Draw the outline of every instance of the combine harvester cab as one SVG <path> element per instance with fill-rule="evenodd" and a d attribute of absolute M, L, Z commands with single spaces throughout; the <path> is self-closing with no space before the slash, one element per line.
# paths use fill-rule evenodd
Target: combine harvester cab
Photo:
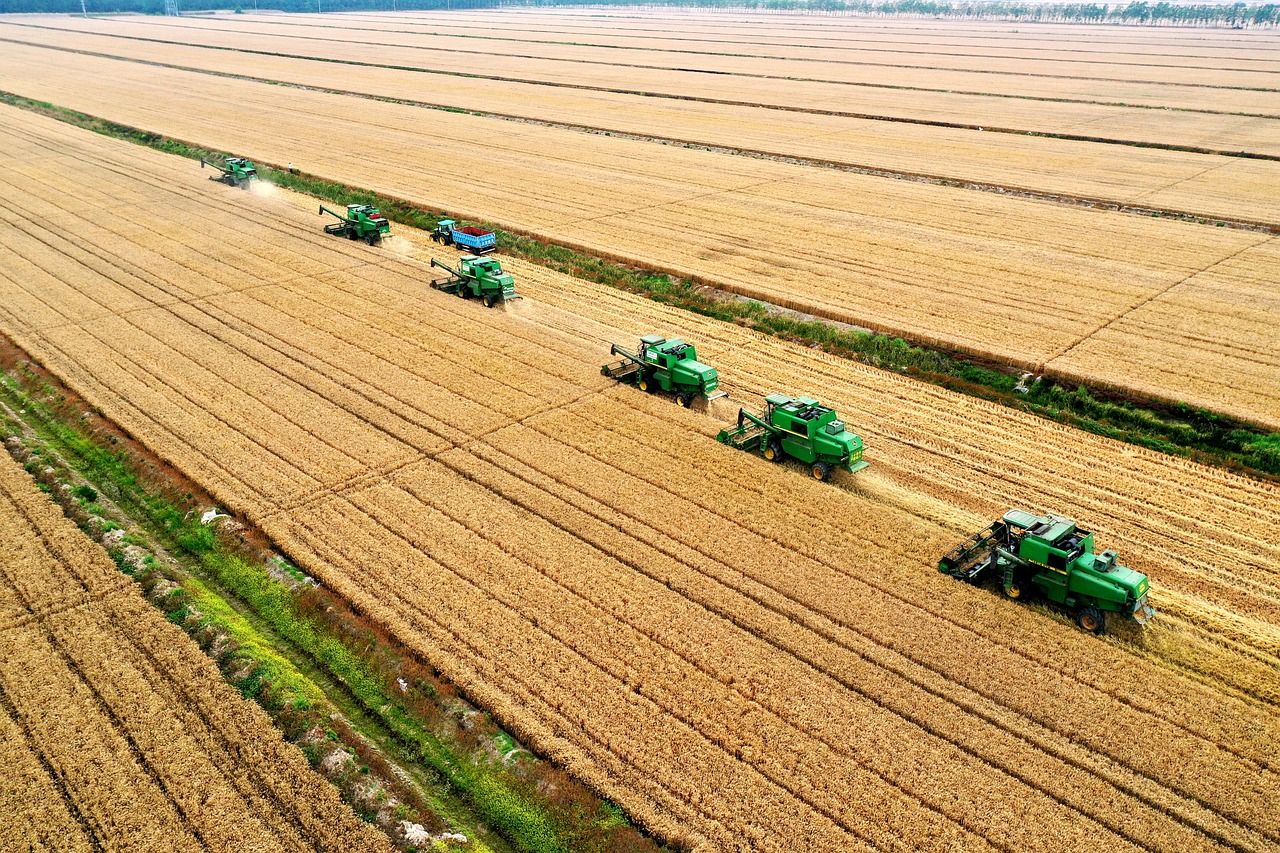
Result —
<path fill-rule="evenodd" d="M 236 157 L 229 157 L 221 164 L 201 159 L 202 169 L 207 166 L 218 170 L 220 174 L 210 178 L 210 180 L 246 190 L 250 189 L 252 184 L 258 177 L 255 165 L 247 159 Z"/>
<path fill-rule="evenodd" d="M 667 339 L 658 335 L 646 335 L 640 339 L 640 346 L 634 353 L 617 344 L 612 345 L 610 354 L 623 356 L 620 360 L 602 365 L 601 374 L 619 381 L 634 384 L 641 390 L 650 393 L 658 391 L 674 394 L 679 405 L 686 408 L 700 395 L 709 401 L 728 395 L 718 389 L 718 375 L 715 369 L 698 361 L 695 347 L 679 339 Z"/>
<path fill-rule="evenodd" d="M 1146 575 L 1118 564 L 1115 551 L 1094 552 L 1094 533 L 1080 529 L 1074 521 L 1054 515 L 1039 516 L 1014 508 L 979 534 L 975 534 L 940 560 L 939 570 L 958 579 L 977 584 L 989 579 L 997 582 L 1007 598 L 1024 601 L 1039 596 L 1072 612 L 1079 627 L 1100 635 L 1105 629 L 1105 613 L 1115 613 L 1144 625 L 1156 614 L 1148 601 L 1149 581 Z"/>
<path fill-rule="evenodd" d="M 318 208 L 320 214 L 329 214 L 340 221 L 324 226 L 325 233 L 343 236 L 353 240 L 362 239 L 371 246 L 380 242 L 382 237 L 390 233 L 390 224 L 380 210 L 372 205 L 358 204 L 348 204 L 344 212 L 337 212 L 322 205 Z"/>
<path fill-rule="evenodd" d="M 769 461 L 780 462 L 789 457 L 809 466 L 811 475 L 817 480 L 828 481 L 833 470 L 843 469 L 853 474 L 870 466 L 863 458 L 863 443 L 861 437 L 847 430 L 845 423 L 839 419 L 835 411 L 810 398 L 794 398 L 780 393 L 767 396 L 765 410 L 758 414 L 740 408 L 736 428 L 723 429 L 717 436 L 719 442 L 747 451 L 758 451 Z"/>
<path fill-rule="evenodd" d="M 497 246 L 496 233 L 473 226 L 458 227 L 453 219 L 445 219 L 438 222 L 431 234 L 432 241 L 446 245 L 460 247 L 467 250 L 473 255 L 478 256 L 494 251 Z"/>
<path fill-rule="evenodd" d="M 448 278 L 432 280 L 432 288 L 464 298 L 480 298 L 486 306 L 491 308 L 498 304 L 522 298 L 515 290 L 512 276 L 503 270 L 499 261 L 494 258 L 483 258 L 472 255 L 464 255 L 459 260 L 459 266 L 455 269 L 440 261 L 432 258 L 431 265 L 445 270 L 450 274 Z"/>

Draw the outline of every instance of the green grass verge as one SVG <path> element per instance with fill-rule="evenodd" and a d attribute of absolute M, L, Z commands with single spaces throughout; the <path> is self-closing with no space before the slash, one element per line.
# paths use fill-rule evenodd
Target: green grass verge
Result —
<path fill-rule="evenodd" d="M 61 399 L 56 389 L 47 385 L 25 388 L 10 372 L 0 373 L 0 396 L 79 473 L 105 493 L 127 514 L 144 524 L 170 550 L 193 559 L 222 593 L 229 593 L 244 604 L 275 633 L 306 654 L 339 682 L 410 751 L 415 759 L 435 771 L 492 828 L 518 849 L 532 853 L 564 853 L 585 828 L 553 818 L 539 803 L 504 778 L 500 769 L 473 762 L 417 722 L 362 662 L 359 653 L 299 613 L 293 590 L 271 576 L 266 567 L 246 560 L 220 538 L 211 527 L 201 524 L 197 512 L 144 483 L 126 453 L 72 425 L 81 422 L 42 400 Z M 293 665 L 268 645 L 249 623 L 207 586 L 194 579 L 170 595 L 165 604 L 168 617 L 181 623 L 193 607 L 236 639 L 255 664 L 237 686 L 249 698 L 256 698 L 261 685 L 270 683 L 274 702 L 296 702 L 299 710 L 319 700 L 314 687 Z M 82 499 L 88 507 L 97 496 L 88 489 Z M 608 821 L 592 826 L 626 825 Z"/>
<path fill-rule="evenodd" d="M 878 367 L 898 372 L 959 392 L 986 399 L 1117 440 L 1268 479 L 1280 479 L 1280 433 L 1270 432 L 1207 410 L 1186 405 L 1141 404 L 1080 385 L 1070 387 L 1043 380 L 1025 394 L 1014 391 L 1018 379 L 1010 373 L 949 352 L 910 343 L 898 337 L 861 331 L 772 311 L 757 301 L 721 298 L 690 281 L 650 270 L 636 269 L 555 244 L 508 232 L 486 223 L 479 223 L 496 231 L 502 251 L 565 274 L 640 295 L 660 302 Z M 338 204 L 359 203 L 377 205 L 392 221 L 430 231 L 444 215 L 400 200 L 304 174 L 294 174 L 259 163 L 259 174 L 274 184 Z M 0 91 L 0 102 L 30 110 L 95 132 L 187 158 L 217 158 L 224 154 L 51 104 Z"/>

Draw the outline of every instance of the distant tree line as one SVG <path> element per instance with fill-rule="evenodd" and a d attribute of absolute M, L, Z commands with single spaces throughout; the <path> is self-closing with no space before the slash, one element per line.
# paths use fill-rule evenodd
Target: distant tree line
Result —
<path fill-rule="evenodd" d="M 319 0 L 319 7 L 316 0 L 175 0 L 179 13 L 192 13 L 202 11 L 242 11 L 248 14 L 257 11 L 315 12 L 354 11 L 431 10 L 493 8 L 499 5 L 498 0 Z M 166 10 L 165 0 L 84 0 L 84 8 L 90 15 L 120 13 L 164 14 Z M 81 0 L 0 0 L 0 13 L 82 13 Z"/>
<path fill-rule="evenodd" d="M 370 10 L 391 11 L 492 8 L 501 6 L 544 7 L 590 6 L 595 7 L 688 7 L 761 11 L 948 17 L 1024 21 L 1106 23 L 1189 26 L 1274 27 L 1280 24 L 1280 4 L 1144 2 L 1121 4 L 1012 2 L 1008 0 L 970 0 L 961 3 L 948 0 L 642 0 L 503 0 L 175 0 L 179 12 L 214 10 L 317 12 Z M 83 0 L 88 14 L 131 13 L 162 14 L 167 10 L 165 0 Z M 81 13 L 81 0 L 0 0 L 0 13 Z"/>
<path fill-rule="evenodd" d="M 578 6 L 688 7 L 761 11 L 899 15 L 1056 22 L 1112 23 L 1193 26 L 1272 27 L 1280 25 L 1280 4 L 1144 2 L 1130 2 L 1126 4 L 1010 2 L 1006 0 L 972 0 L 968 2 L 950 2 L 946 0 L 640 0 L 500 0 L 499 5 L 545 7 Z"/>

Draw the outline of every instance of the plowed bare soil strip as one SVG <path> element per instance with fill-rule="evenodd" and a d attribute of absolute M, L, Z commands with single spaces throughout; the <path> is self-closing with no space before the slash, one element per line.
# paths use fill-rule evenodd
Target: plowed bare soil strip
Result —
<path fill-rule="evenodd" d="M 1274 813 L 1277 719 L 1263 689 L 1214 675 L 1229 666 L 1182 671 L 1198 655 L 1243 662 L 1241 654 L 1181 636 L 1164 651 L 1093 639 L 1035 612 L 939 577 L 929 560 L 981 517 L 980 510 L 937 511 L 951 494 L 894 474 L 850 486 L 822 485 L 713 443 L 707 418 L 608 383 L 595 371 L 601 344 L 668 321 L 706 327 L 709 357 L 736 355 L 747 380 L 805 375 L 878 402 L 877 422 L 920 431 L 913 443 L 937 470 L 971 480 L 986 468 L 1055 481 L 1049 450 L 1085 441 L 1121 495 L 1183 507 L 1179 492 L 1125 493 L 1141 470 L 1195 482 L 1209 518 L 1248 506 L 1272 514 L 1269 487 L 1072 432 L 846 363 L 837 362 L 516 263 L 530 301 L 497 313 L 426 289 L 427 269 L 410 259 L 333 240 L 334 272 L 177 299 L 193 285 L 182 275 L 152 283 L 82 266 L 59 268 L 55 256 L 75 243 L 65 236 L 38 253 L 47 269 L 76 272 L 38 289 L 8 281 L 4 293 L 34 310 L 0 318 L 0 325 L 144 442 L 170 451 L 182 470 L 212 470 L 225 452 L 213 443 L 267 375 L 300 431 L 263 432 L 263 446 L 309 443 L 310 457 L 296 463 L 326 487 L 286 505 L 255 484 L 224 481 L 228 506 L 248 509 L 287 550 L 542 748 L 671 838 L 774 849 L 967 844 L 1018 850 L 1064 839 L 1115 846 L 1263 848 L 1280 838 Z M 162 265 L 191 252 L 221 259 L 230 245 L 277 246 L 279 263 L 322 245 L 309 212 L 205 182 L 186 163 L 6 109 L 9 162 L 0 180 L 29 190 L 9 216 L 42 216 L 55 232 L 126 255 L 136 240 Z M 1254 560 L 1257 594 L 1277 590 L 1265 543 L 1208 524 L 1193 531 L 1207 570 L 1228 578 Z M 332 480 L 355 447 L 403 443 L 413 425 L 475 409 L 395 466 Z M 125 334 L 85 336 L 86 324 L 102 324 L 100 298 L 153 303 L 116 324 L 155 336 L 168 350 L 125 375 L 104 367 L 144 341 Z M 183 395 L 182 406 L 209 411 L 210 427 L 186 422 L 164 406 L 122 404 L 150 384 L 178 403 L 184 361 L 219 365 L 216 394 Z M 1045 450 L 998 464 L 930 451 L 963 426 L 972 439 Z M 55 172 L 72 185 L 86 175 L 135 195 L 128 205 L 18 181 L 12 171 L 33 177 Z M 343 442 L 310 440 L 349 405 L 362 412 Z M 158 233 L 117 224 L 161 207 L 174 213 Z M 207 227 L 234 218 L 245 232 L 229 243 Z M 545 284 L 562 304 L 581 303 L 579 314 L 534 297 Z M 460 404 L 428 402 L 432 393 L 460 394 Z"/>

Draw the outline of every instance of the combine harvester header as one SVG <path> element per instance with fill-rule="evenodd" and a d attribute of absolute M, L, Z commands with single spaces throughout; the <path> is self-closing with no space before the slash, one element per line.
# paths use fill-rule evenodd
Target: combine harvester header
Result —
<path fill-rule="evenodd" d="M 488 307 L 522 298 L 515 290 L 512 276 L 503 270 L 499 261 L 494 258 L 483 258 L 472 255 L 464 255 L 459 260 L 459 266 L 455 269 L 440 261 L 433 258 L 430 265 L 446 270 L 451 275 L 447 278 L 434 280 L 430 283 L 432 288 L 464 298 L 479 298 Z"/>
<path fill-rule="evenodd" d="M 319 213 L 334 216 L 340 221 L 324 226 L 325 233 L 343 236 L 353 240 L 362 239 L 371 246 L 381 241 L 382 237 L 390 233 L 390 223 L 377 207 L 364 204 L 348 204 L 343 212 L 337 212 L 320 204 Z"/>
<path fill-rule="evenodd" d="M 229 157 L 221 164 L 201 158 L 202 170 L 207 166 L 218 170 L 220 174 L 209 178 L 211 180 L 242 189 L 248 190 L 258 177 L 255 165 L 248 159 L 237 157 Z"/>
<path fill-rule="evenodd" d="M 817 400 L 809 398 L 794 398 L 781 393 L 767 396 L 765 410 L 758 414 L 740 408 L 736 428 L 723 429 L 717 436 L 717 441 L 748 452 L 757 450 L 769 461 L 780 462 L 785 458 L 793 458 L 809 466 L 811 475 L 817 480 L 828 481 L 833 469 L 843 469 L 855 474 L 871 464 L 863 460 L 863 440 L 849 430 L 833 409 L 821 405 Z"/>
<path fill-rule="evenodd" d="M 617 344 L 611 345 L 611 355 L 621 355 L 623 359 L 602 365 L 601 374 L 619 381 L 634 384 L 641 390 L 647 392 L 661 391 L 675 394 L 678 404 L 687 408 L 700 395 L 711 401 L 728 395 L 718 390 L 718 375 L 715 368 L 697 361 L 696 347 L 679 339 L 667 339 L 659 335 L 646 335 L 640 339 L 639 349 L 633 352 Z"/>
<path fill-rule="evenodd" d="M 939 570 L 954 578 L 976 584 L 989 580 L 997 581 L 1007 598 L 1023 601 L 1039 596 L 1072 612 L 1079 627 L 1096 634 L 1105 631 L 1105 613 L 1116 613 L 1145 625 L 1156 613 L 1148 602 L 1149 582 L 1147 576 L 1118 564 L 1115 551 L 1094 552 L 1094 533 L 1080 529 L 1074 521 L 1055 515 L 1038 516 L 1022 510 L 1010 509 L 1004 516 L 948 553 L 939 561 Z"/>

